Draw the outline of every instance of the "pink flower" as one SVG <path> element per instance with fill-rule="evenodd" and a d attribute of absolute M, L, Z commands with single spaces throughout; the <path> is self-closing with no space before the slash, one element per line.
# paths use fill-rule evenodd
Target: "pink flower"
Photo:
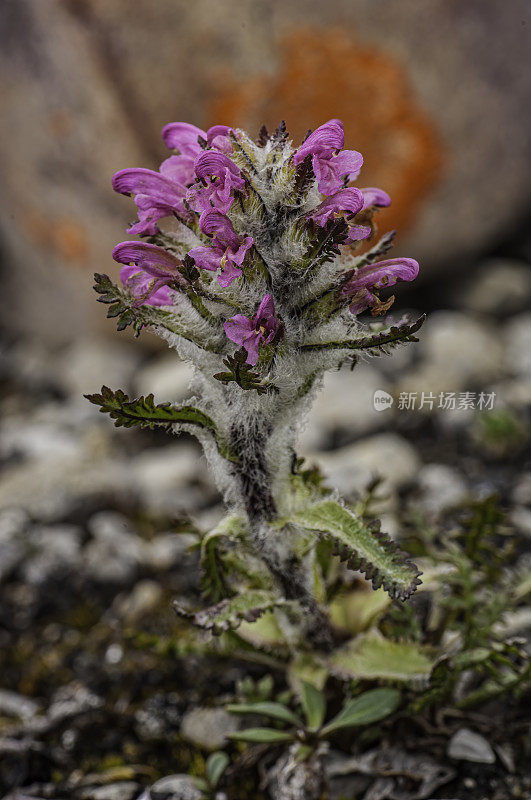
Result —
<path fill-rule="evenodd" d="M 181 263 L 177 258 L 167 251 L 155 245 L 143 242 L 128 241 L 117 244 L 113 251 L 113 260 L 125 265 L 119 274 L 123 284 L 137 300 L 137 306 L 146 303 L 150 305 L 173 305 L 172 293 L 166 284 L 171 283 L 185 284 L 185 281 L 179 270 Z"/>
<path fill-rule="evenodd" d="M 197 267 L 211 271 L 217 271 L 221 266 L 222 272 L 218 277 L 218 283 L 223 287 L 229 286 L 235 278 L 242 274 L 241 266 L 247 252 L 254 242 L 253 237 L 246 237 L 242 242 L 237 235 L 230 220 L 219 211 L 211 209 L 202 213 L 199 222 L 201 230 L 212 239 L 212 244 L 208 246 L 199 246 L 189 251 L 189 255 L 194 261 Z"/>
<path fill-rule="evenodd" d="M 213 147 L 227 154 L 233 151 L 230 139 L 231 128 L 224 125 L 214 125 L 206 132 L 194 125 L 180 122 L 166 124 L 162 131 L 162 137 L 168 149 L 175 149 L 182 155 L 194 158 L 200 154 L 201 148 L 198 139 L 200 137 L 207 142 L 207 147 Z"/>
<path fill-rule="evenodd" d="M 343 150 L 336 155 L 326 158 L 315 154 L 312 158 L 312 162 L 315 176 L 318 180 L 318 188 L 320 192 L 329 195 L 338 191 L 344 184 L 345 180 L 350 181 L 356 179 L 363 163 L 363 157 L 359 152 L 351 150 Z"/>
<path fill-rule="evenodd" d="M 344 146 L 344 134 L 343 123 L 338 119 L 331 119 L 312 132 L 296 152 L 293 159 L 295 166 L 299 164 L 309 155 L 317 155 L 323 158 L 328 158 Z"/>
<path fill-rule="evenodd" d="M 363 210 L 372 206 L 381 207 L 388 207 L 391 203 L 391 198 L 385 191 L 376 187 L 361 188 L 361 192 L 363 196 Z"/>
<path fill-rule="evenodd" d="M 135 196 L 135 203 L 139 210 L 139 222 L 128 228 L 128 233 L 142 235 L 152 235 L 156 233 L 157 229 L 156 223 L 162 218 L 176 213 L 187 214 L 183 201 L 186 189 L 185 185 L 174 179 L 176 173 L 180 168 L 170 159 L 179 157 L 171 157 L 161 164 L 161 172 L 141 168 L 123 169 L 114 174 L 112 180 L 113 189 L 118 193 Z"/>
<path fill-rule="evenodd" d="M 363 163 L 363 157 L 359 152 L 350 150 L 342 150 L 344 143 L 344 133 L 342 121 L 334 118 L 318 128 L 310 135 L 293 156 L 295 165 L 300 164 L 306 157 L 311 156 L 314 173 L 318 181 L 318 190 L 327 195 L 333 194 L 343 187 L 345 180 L 351 181 L 357 177 Z"/>
<path fill-rule="evenodd" d="M 363 207 L 363 195 L 359 189 L 351 187 L 341 189 L 331 196 L 326 198 L 316 210 L 309 215 L 309 218 L 313 220 L 322 227 L 325 227 L 328 221 L 336 215 L 347 211 L 349 215 L 355 215 Z"/>
<path fill-rule="evenodd" d="M 280 322 L 275 316 L 275 308 L 273 299 L 270 294 L 266 294 L 260 304 L 257 312 L 253 320 L 239 313 L 224 323 L 224 330 L 229 339 L 245 349 L 247 353 L 246 363 L 253 366 L 257 364 L 259 357 L 259 351 L 260 343 L 269 344 L 274 338 L 280 326 Z"/>
<path fill-rule="evenodd" d="M 245 182 L 238 168 L 226 155 L 212 150 L 201 152 L 195 162 L 195 174 L 203 186 L 193 187 L 187 194 L 187 201 L 194 210 L 200 212 L 207 211 L 213 208 L 226 215 L 234 200 L 232 190 L 242 190 L 245 186 Z"/>
<path fill-rule="evenodd" d="M 343 287 L 340 294 L 344 297 L 351 297 L 353 301 L 349 310 L 354 314 L 358 314 L 370 307 L 378 308 L 381 304 L 376 292 L 380 289 L 392 286 L 398 281 L 412 281 L 417 277 L 419 270 L 419 265 L 416 260 L 409 258 L 394 258 L 361 267 Z"/>

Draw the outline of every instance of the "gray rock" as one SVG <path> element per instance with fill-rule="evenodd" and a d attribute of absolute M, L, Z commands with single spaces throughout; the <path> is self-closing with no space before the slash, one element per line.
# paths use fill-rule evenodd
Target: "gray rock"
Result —
<path fill-rule="evenodd" d="M 156 741 L 167 738 L 178 730 L 181 719 L 180 702 L 179 696 L 174 693 L 152 695 L 135 714 L 135 730 L 140 739 L 144 741 Z"/>
<path fill-rule="evenodd" d="M 189 394 L 189 388 L 193 375 L 193 369 L 190 363 L 181 361 L 173 350 L 148 361 L 136 374 L 133 381 L 135 396 L 153 393 L 157 401 L 162 402 L 166 401 L 177 402 L 184 400 Z"/>
<path fill-rule="evenodd" d="M 60 378 L 65 389 L 76 398 L 88 393 L 98 392 L 103 384 L 121 388 L 128 392 L 131 385 L 133 374 L 141 358 L 141 352 L 135 344 L 122 341 L 102 339 L 91 337 L 87 340 L 81 339 L 75 342 L 62 354 Z"/>
<path fill-rule="evenodd" d="M 509 369 L 518 375 L 527 378 L 531 377 L 531 313 L 527 312 L 514 317 L 507 323 L 504 334 L 507 365 Z"/>
<path fill-rule="evenodd" d="M 130 465 L 130 474 L 135 490 L 143 505 L 149 510 L 171 515 L 192 511 L 204 505 L 215 496 L 206 468 L 206 463 L 199 449 L 191 443 L 180 442 L 163 447 L 149 449 L 135 458 Z M 203 481 L 199 487 L 199 480 Z"/>
<path fill-rule="evenodd" d="M 23 720 L 27 720 L 31 719 L 40 711 L 40 705 L 33 700 L 17 693 L 0 688 L 0 716 L 4 715 L 10 717 L 17 717 Z"/>
<path fill-rule="evenodd" d="M 83 445 L 79 436 L 65 429 L 64 424 L 50 424 L 35 422 L 17 418 L 11 418 L 4 421 L 0 428 L 0 457 L 5 459 L 13 457 L 17 458 L 46 460 L 65 457 L 79 457 L 83 451 Z"/>
<path fill-rule="evenodd" d="M 160 604 L 163 596 L 163 592 L 161 586 L 153 580 L 145 579 L 136 583 L 131 593 L 119 602 L 119 612 L 126 624 L 135 624 L 154 611 Z"/>
<path fill-rule="evenodd" d="M 88 575 L 95 581 L 128 584 L 135 578 L 139 565 L 143 563 L 145 555 L 145 543 L 130 528 L 129 522 L 126 517 L 116 512 L 100 512 L 89 519 L 88 527 L 94 538 L 86 546 L 84 552 L 84 563 Z"/>
<path fill-rule="evenodd" d="M 510 513 L 510 518 L 515 527 L 531 540 L 531 509 L 524 506 L 513 508 Z"/>
<path fill-rule="evenodd" d="M 29 518 L 27 512 L 21 508 L 15 507 L 8 507 L 0 512 L 0 542 L 8 542 L 20 536 L 25 530 L 29 522 Z"/>
<path fill-rule="evenodd" d="M 465 500 L 468 493 L 465 479 L 457 470 L 442 464 L 429 464 L 424 466 L 419 475 L 418 480 L 420 495 L 418 506 L 430 516 L 436 517 L 443 511 L 457 505 Z"/>
<path fill-rule="evenodd" d="M 145 560 L 147 565 L 157 572 L 161 572 L 169 570 L 181 564 L 189 558 L 189 548 L 197 542 L 197 536 L 193 534 L 181 533 L 177 534 L 173 533 L 159 534 L 151 541 L 146 543 L 146 551 Z"/>
<path fill-rule="evenodd" d="M 531 472 L 524 472 L 518 477 L 512 493 L 512 501 L 517 504 L 531 506 Z"/>
<path fill-rule="evenodd" d="M 419 392 L 432 393 L 437 397 L 438 393 L 466 390 L 477 384 L 483 385 L 500 375 L 505 365 L 502 345 L 497 331 L 485 323 L 459 312 L 447 311 L 439 311 L 430 315 L 423 328 L 420 343 L 417 349 L 422 359 L 419 365 L 406 373 L 397 383 L 396 391 Z"/>
<path fill-rule="evenodd" d="M 102 707 L 104 701 L 98 696 L 91 692 L 88 688 L 78 681 L 74 681 L 59 688 L 54 694 L 46 715 L 48 720 L 53 724 L 57 724 L 63 721 Z"/>
<path fill-rule="evenodd" d="M 490 764 L 495 763 L 496 759 L 495 753 L 487 740 L 479 734 L 467 728 L 460 728 L 452 737 L 449 742 L 447 749 L 447 754 L 451 759 L 469 761 L 477 763 Z"/>
<path fill-rule="evenodd" d="M 404 438 L 392 433 L 381 433 L 365 439 L 332 452 L 319 454 L 313 458 L 323 470 L 329 485 L 338 489 L 341 494 L 347 495 L 364 489 L 376 473 L 385 479 L 385 487 L 395 489 L 401 487 L 414 479 L 420 469 L 421 463 L 416 451 Z"/>
<path fill-rule="evenodd" d="M 184 774 L 177 774 L 162 778 L 153 785 L 146 796 L 146 800 L 201 800 L 203 794 L 191 777 Z"/>
<path fill-rule="evenodd" d="M 25 511 L 19 508 L 7 508 L 2 512 L 0 512 L 0 583 L 9 578 L 19 565 L 24 557 L 26 552 L 26 544 L 24 538 L 25 531 L 29 523 L 29 518 Z"/>
<path fill-rule="evenodd" d="M 107 497 L 114 499 L 119 496 L 126 501 L 132 496 L 132 492 L 127 463 L 108 456 L 98 445 L 97 451 L 88 450 L 81 458 L 69 458 L 63 457 L 51 460 L 29 462 L 5 469 L 0 484 L 0 510 L 16 506 L 24 508 L 31 516 L 44 522 L 53 522 L 63 518 L 74 509 L 80 506 L 88 506 Z"/>
<path fill-rule="evenodd" d="M 226 745 L 226 735 L 238 731 L 238 720 L 223 709 L 219 708 L 207 708 L 199 707 L 191 710 L 184 716 L 181 725 L 181 735 L 197 747 L 211 751 L 219 749 Z"/>
<path fill-rule="evenodd" d="M 82 790 L 80 794 L 80 800 L 132 800 L 137 794 L 140 787 L 138 783 L 131 781 L 120 781 L 103 786 L 89 787 Z"/>
<path fill-rule="evenodd" d="M 472 280 L 463 291 L 461 287 L 457 299 L 460 306 L 475 312 L 490 314 L 512 314 L 528 308 L 531 298 L 531 270 L 528 264 L 513 259 L 490 259 L 480 264 Z"/>
<path fill-rule="evenodd" d="M 39 585 L 55 575 L 80 568 L 81 562 L 81 546 L 82 530 L 76 526 L 70 525 L 56 525 L 54 526 L 35 526 L 28 532 L 28 546 L 33 550 L 34 554 L 28 558 L 23 567 L 23 573 L 26 581 L 32 585 Z"/>
<path fill-rule="evenodd" d="M 388 390 L 388 383 L 375 368 L 362 363 L 353 371 L 346 369 L 330 372 L 325 375 L 323 389 L 318 393 L 299 441 L 301 453 L 310 452 L 325 446 L 334 431 L 343 430 L 352 436 L 371 431 L 389 422 L 390 410 L 383 413 L 375 410 L 373 402 L 374 393 L 379 389 Z"/>

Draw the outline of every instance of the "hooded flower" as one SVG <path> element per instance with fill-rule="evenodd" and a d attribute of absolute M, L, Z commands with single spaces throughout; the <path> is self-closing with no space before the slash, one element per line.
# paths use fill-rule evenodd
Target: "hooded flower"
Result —
<path fill-rule="evenodd" d="M 184 156 L 190 156 L 195 159 L 201 152 L 200 138 L 207 141 L 207 147 L 213 147 L 225 153 L 233 151 L 230 139 L 231 128 L 223 125 L 215 125 L 206 132 L 191 124 L 180 122 L 166 124 L 162 131 L 162 137 L 168 149 L 174 149 Z"/>
<path fill-rule="evenodd" d="M 171 283 L 185 284 L 185 280 L 178 269 L 181 263 L 175 256 L 163 249 L 149 243 L 130 241 L 117 244 L 113 251 L 113 260 L 125 265 L 120 272 L 120 277 L 124 285 L 137 300 L 137 305 L 147 304 L 152 305 L 173 305 L 172 292 L 166 284 Z"/>
<path fill-rule="evenodd" d="M 243 190 L 245 182 L 237 166 L 225 154 L 209 150 L 201 153 L 195 161 L 195 173 L 201 185 L 192 188 L 187 194 L 187 200 L 194 211 L 203 212 L 214 208 L 226 215 L 234 200 L 232 190 Z"/>
<path fill-rule="evenodd" d="M 309 215 L 309 218 L 314 220 L 320 227 L 325 227 L 328 221 L 335 216 L 346 212 L 350 215 L 354 215 L 362 208 L 364 199 L 360 190 L 356 188 L 343 188 L 333 195 L 325 199 L 317 209 Z"/>
<path fill-rule="evenodd" d="M 300 164 L 306 157 L 311 156 L 314 173 L 318 181 L 318 190 L 324 194 L 330 195 L 335 193 L 344 186 L 345 181 L 354 180 L 358 175 L 363 163 L 363 157 L 359 152 L 351 150 L 342 150 L 344 143 L 344 132 L 342 122 L 337 119 L 332 119 L 318 128 L 310 135 L 293 156 L 295 165 Z"/>
<path fill-rule="evenodd" d="M 269 344 L 274 338 L 280 326 L 280 322 L 275 316 L 275 308 L 273 299 L 270 294 L 266 294 L 260 304 L 255 317 L 251 319 L 241 314 L 236 315 L 224 323 L 224 330 L 229 339 L 245 349 L 247 353 L 246 363 L 253 366 L 258 363 L 260 343 Z"/>
<path fill-rule="evenodd" d="M 340 295 L 353 299 L 349 310 L 354 314 L 358 314 L 370 307 L 377 313 L 387 310 L 395 298 L 391 298 L 386 303 L 382 303 L 377 295 L 378 290 L 392 286 L 399 281 L 412 281 L 417 277 L 419 270 L 419 263 L 412 258 L 394 258 L 361 267 L 343 287 Z"/>
<path fill-rule="evenodd" d="M 388 207 L 391 203 L 391 198 L 385 191 L 376 187 L 361 188 L 361 192 L 363 196 L 363 205 L 362 210 L 371 207 Z"/>
<path fill-rule="evenodd" d="M 217 271 L 221 266 L 222 272 L 218 277 L 218 283 L 223 287 L 229 286 L 235 278 L 242 274 L 241 266 L 247 252 L 253 243 L 253 237 L 247 237 L 242 241 L 237 235 L 230 220 L 219 211 L 211 209 L 202 213 L 199 222 L 201 230 L 212 239 L 212 244 L 208 246 L 199 246 L 189 251 L 189 255 L 194 261 L 197 267 L 211 271 Z"/>
<path fill-rule="evenodd" d="M 112 181 L 113 188 L 118 193 L 135 196 L 135 203 L 139 210 L 139 221 L 128 229 L 128 233 L 140 235 L 153 235 L 157 232 L 157 221 L 174 213 L 187 214 L 183 201 L 186 190 L 185 184 L 178 181 L 175 177 L 180 176 L 180 166 L 172 159 L 178 157 L 171 157 L 161 164 L 161 172 L 141 168 L 123 169 L 114 174 Z"/>

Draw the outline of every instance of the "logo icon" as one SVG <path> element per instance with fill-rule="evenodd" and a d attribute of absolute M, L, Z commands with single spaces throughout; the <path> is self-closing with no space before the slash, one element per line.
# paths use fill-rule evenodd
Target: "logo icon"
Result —
<path fill-rule="evenodd" d="M 376 411 L 382 411 L 392 406 L 394 401 L 392 396 L 387 392 L 383 390 L 375 390 L 373 398 L 373 406 Z"/>

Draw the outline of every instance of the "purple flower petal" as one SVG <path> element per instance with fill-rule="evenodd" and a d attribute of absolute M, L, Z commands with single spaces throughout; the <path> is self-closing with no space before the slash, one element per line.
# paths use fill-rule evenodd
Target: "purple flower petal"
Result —
<path fill-rule="evenodd" d="M 363 202 L 363 196 L 359 189 L 351 187 L 341 189 L 337 192 L 324 200 L 322 204 L 308 216 L 323 228 L 327 223 L 335 214 L 339 214 L 343 212 L 350 212 L 350 214 L 355 214 L 362 208 Z"/>
<path fill-rule="evenodd" d="M 238 268 L 231 258 L 227 257 L 221 260 L 222 271 L 217 279 L 220 286 L 224 288 L 230 286 L 234 279 L 242 275 L 242 270 Z"/>
<path fill-rule="evenodd" d="M 223 214 L 216 210 L 210 210 L 201 214 L 199 222 L 200 228 L 202 232 L 216 240 L 223 249 L 229 247 L 234 251 L 238 249 L 240 245 L 240 241 L 230 220 Z"/>
<path fill-rule="evenodd" d="M 177 258 L 167 251 L 155 245 L 143 242 L 131 241 L 118 243 L 113 250 L 113 260 L 126 265 L 133 263 L 139 267 L 152 277 L 176 280 L 181 283 L 185 282 L 179 270 L 181 263 Z"/>
<path fill-rule="evenodd" d="M 182 122 L 176 122 L 165 125 L 162 131 L 162 138 L 168 149 L 176 149 L 183 155 L 195 156 L 202 150 L 197 140 L 200 135 L 204 140 L 207 135 L 203 130 L 191 124 Z"/>
<path fill-rule="evenodd" d="M 227 336 L 230 340 L 241 346 L 246 338 L 254 331 L 253 321 L 244 315 L 238 314 L 228 320 L 224 323 L 224 329 Z"/>
<path fill-rule="evenodd" d="M 294 155 L 294 162 L 296 166 L 303 161 L 308 155 L 318 155 L 324 158 L 329 158 L 335 152 L 344 146 L 344 132 L 342 122 L 338 119 L 332 119 L 322 125 L 313 132 L 299 148 Z"/>
<path fill-rule="evenodd" d="M 394 258 L 360 268 L 345 285 L 340 293 L 344 297 L 353 297 L 354 301 L 350 308 L 353 313 L 358 314 L 377 300 L 370 290 L 377 290 L 392 286 L 399 281 L 412 281 L 418 276 L 419 266 L 416 260 L 408 258 Z"/>
<path fill-rule="evenodd" d="M 339 189 L 343 187 L 344 179 L 353 180 L 356 178 L 363 163 L 363 158 L 361 154 L 356 151 L 345 150 L 341 152 L 336 156 L 328 157 L 323 157 L 319 155 L 314 155 L 312 161 L 314 173 L 318 180 L 318 188 L 320 192 L 329 195 L 336 193 Z"/>
<path fill-rule="evenodd" d="M 372 230 L 371 226 L 353 224 L 349 226 L 349 230 L 348 235 L 343 244 L 350 244 L 358 241 L 363 240 L 370 236 Z"/>
<path fill-rule="evenodd" d="M 133 168 L 119 171 L 113 175 L 112 184 L 115 191 L 124 194 L 144 195 L 150 199 L 153 207 L 167 208 L 170 214 L 172 208 L 180 209 L 184 195 L 184 187 L 165 176 L 152 170 L 141 168 Z"/>
<path fill-rule="evenodd" d="M 376 187 L 369 187 L 361 189 L 364 200 L 363 205 L 363 209 L 373 206 L 380 207 L 388 207 L 391 203 L 391 198 L 385 191 Z"/>
<path fill-rule="evenodd" d="M 210 271 L 216 271 L 219 269 L 223 255 L 223 249 L 212 246 L 199 246 L 190 250 L 188 255 L 194 260 L 196 267 Z"/>
<path fill-rule="evenodd" d="M 120 272 L 120 279 L 131 295 L 137 299 L 137 305 L 145 304 L 155 306 L 173 305 L 173 294 L 169 287 L 164 285 L 161 286 L 159 281 L 148 275 L 136 265 L 123 266 Z"/>
<path fill-rule="evenodd" d="M 230 134 L 233 129 L 228 126 L 222 125 L 215 125 L 208 129 L 206 138 L 208 147 L 214 147 L 223 153 L 229 155 L 232 151 L 232 144 L 230 140 Z"/>

